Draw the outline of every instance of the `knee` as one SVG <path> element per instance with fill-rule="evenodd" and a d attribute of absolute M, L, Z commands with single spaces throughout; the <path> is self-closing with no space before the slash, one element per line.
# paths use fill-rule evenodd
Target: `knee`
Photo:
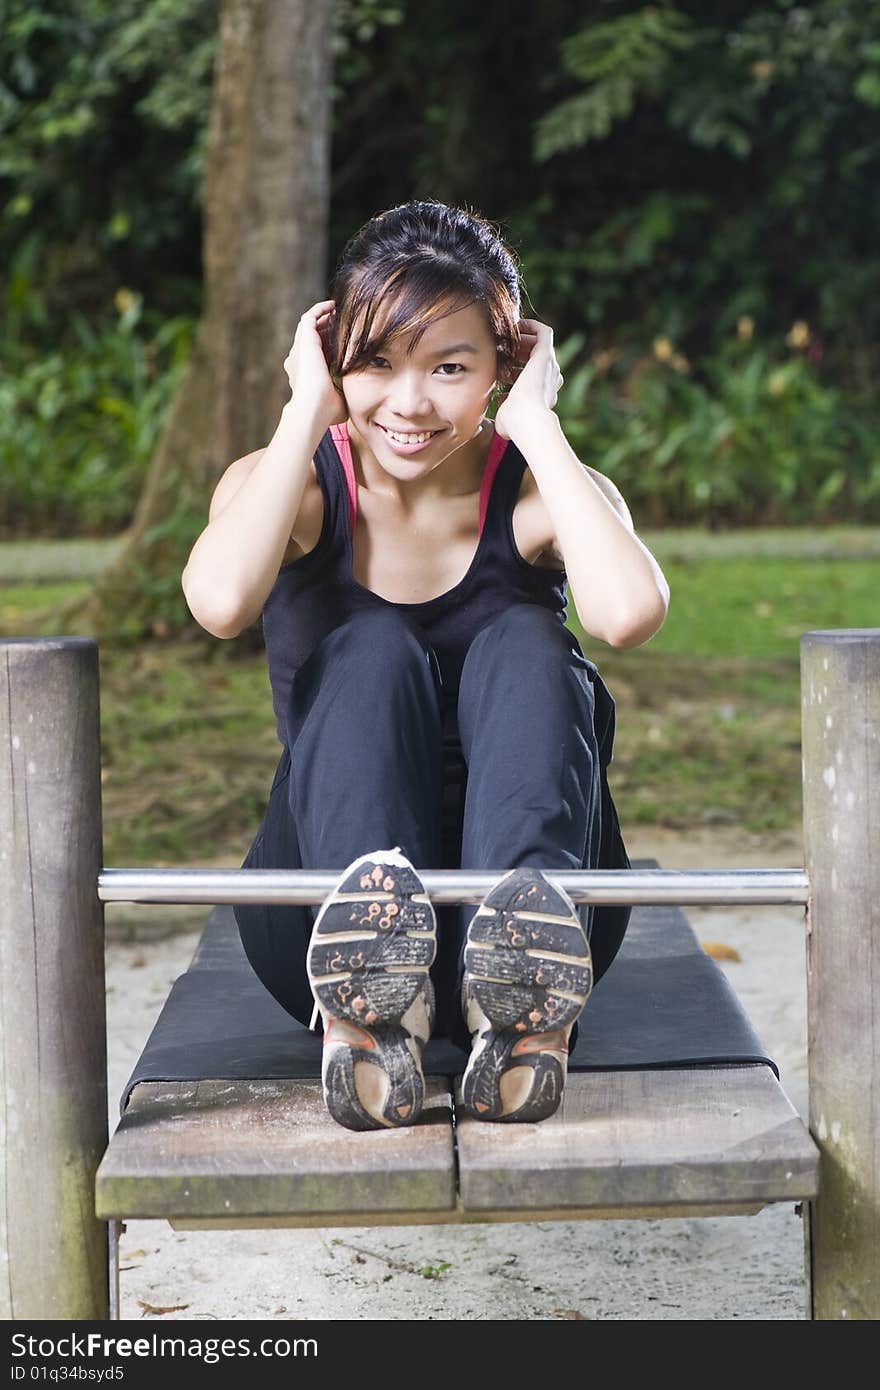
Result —
<path fill-rule="evenodd" d="M 506 645 L 510 643 L 525 643 L 532 647 L 535 643 L 554 642 L 566 648 L 570 645 L 566 628 L 558 615 L 549 609 L 533 603 L 517 603 L 508 607 L 483 628 L 476 638 L 485 642 L 502 641 Z"/>
<path fill-rule="evenodd" d="M 405 671 L 432 672 L 433 652 L 411 625 L 395 608 L 358 609 L 326 638 L 327 651 L 335 658 L 342 656 L 352 664 L 355 675 L 362 678 L 370 672 L 379 672 L 385 677 L 398 676 Z"/>
<path fill-rule="evenodd" d="M 459 726 L 469 727 L 469 712 L 503 699 L 508 710 L 517 710 L 524 716 L 560 727 L 592 731 L 596 705 L 591 664 L 584 658 L 576 639 L 553 611 L 534 604 L 514 604 L 481 630 L 470 646 L 463 666 L 459 696 Z"/>
<path fill-rule="evenodd" d="M 570 658 L 572 649 L 571 636 L 558 616 L 550 610 L 535 604 L 514 604 L 506 609 L 481 629 L 471 644 L 464 665 L 472 670 L 481 666 L 496 656 L 515 663 L 525 659 L 531 664 L 545 663 L 555 655 Z"/>

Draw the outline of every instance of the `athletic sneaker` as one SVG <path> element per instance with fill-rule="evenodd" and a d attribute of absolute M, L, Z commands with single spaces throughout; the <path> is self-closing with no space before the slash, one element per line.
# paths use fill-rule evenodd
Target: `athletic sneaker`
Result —
<path fill-rule="evenodd" d="M 561 1102 L 567 1070 L 569 1036 L 592 988 L 592 961 L 587 937 L 575 907 L 568 895 L 543 872 L 529 867 L 512 870 L 486 896 L 469 924 L 461 1004 L 472 1039 L 472 1049 L 460 1086 L 465 1111 L 475 1119 L 504 1122 L 538 1122 L 553 1114 Z"/>
<path fill-rule="evenodd" d="M 436 922 L 432 905 L 412 864 L 397 848 L 363 855 L 346 868 L 315 920 L 307 957 L 308 976 L 324 1028 L 322 1078 L 326 1104 L 335 1121 L 351 1130 L 366 1130 L 407 1125 L 416 1121 L 425 1099 L 421 1055 L 433 1025 L 434 995 L 428 972 L 436 953 Z"/>

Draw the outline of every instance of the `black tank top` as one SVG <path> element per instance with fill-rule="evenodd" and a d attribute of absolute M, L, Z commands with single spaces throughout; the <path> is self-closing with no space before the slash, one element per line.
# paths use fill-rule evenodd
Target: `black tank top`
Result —
<path fill-rule="evenodd" d="M 455 733 L 454 711 L 464 657 L 477 632 L 512 604 L 526 602 L 550 608 L 564 623 L 566 606 L 565 571 L 542 569 L 527 562 L 516 548 L 511 520 L 527 461 L 513 443 L 495 434 L 484 470 L 480 499 L 480 535 L 471 564 L 463 579 L 447 592 L 421 603 L 395 603 L 362 586 L 353 576 L 352 564 L 357 502 L 357 490 L 346 426 L 334 426 L 323 435 L 314 459 L 324 505 L 323 525 L 315 548 L 281 568 L 264 606 L 262 619 L 279 740 L 286 746 L 286 714 L 294 674 L 324 637 L 360 608 L 391 605 L 415 621 L 436 653 L 440 670 L 447 740 Z"/>
<path fill-rule="evenodd" d="M 324 434 L 314 457 L 324 505 L 322 529 L 314 550 L 282 567 L 264 605 L 262 619 L 277 728 L 283 749 L 279 766 L 290 763 L 285 716 L 295 673 L 325 636 L 358 610 L 378 606 L 393 606 L 417 624 L 436 654 L 442 683 L 444 770 L 441 867 L 455 867 L 460 861 L 461 834 L 467 771 L 458 736 L 457 701 L 460 675 L 469 646 L 480 630 L 514 603 L 534 603 L 550 609 L 564 625 L 567 600 L 565 571 L 538 568 L 524 560 L 515 544 L 512 518 L 527 461 L 513 443 L 494 435 L 481 483 L 478 544 L 470 566 L 462 580 L 447 592 L 423 603 L 393 603 L 361 585 L 353 576 L 353 542 L 357 512 L 357 488 L 346 426 L 333 426 Z M 599 867 L 629 867 L 605 773 L 613 752 L 614 702 L 592 663 L 588 663 L 595 692 L 602 795 L 602 838 Z M 615 935 L 616 951 L 630 913 L 629 907 L 602 907 L 593 914 Z"/>

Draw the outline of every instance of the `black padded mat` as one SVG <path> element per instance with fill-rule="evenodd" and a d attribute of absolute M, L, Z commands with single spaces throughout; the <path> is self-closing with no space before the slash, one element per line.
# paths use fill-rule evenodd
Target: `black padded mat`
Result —
<path fill-rule="evenodd" d="M 704 953 L 682 910 L 676 907 L 635 907 L 622 947 L 614 963 L 595 988 L 579 1021 L 577 1042 L 569 1064 L 572 1072 L 766 1063 L 779 1075 L 774 1062 L 764 1052 L 747 1016 L 720 967 Z M 150 1081 L 318 1078 L 321 1070 L 321 1038 L 288 1015 L 261 984 L 244 956 L 231 906 L 218 906 L 211 912 L 191 966 L 175 982 L 120 1100 L 123 1110 L 136 1083 Z M 447 1039 L 433 1037 L 424 1052 L 425 1073 L 450 1076 L 463 1072 L 467 1054 Z M 644 861 L 632 867 L 658 867 Z"/>

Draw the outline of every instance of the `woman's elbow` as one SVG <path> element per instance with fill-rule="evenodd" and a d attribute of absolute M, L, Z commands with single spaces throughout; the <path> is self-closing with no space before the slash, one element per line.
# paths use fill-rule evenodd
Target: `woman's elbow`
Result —
<path fill-rule="evenodd" d="M 181 580 L 181 585 L 187 605 L 196 622 L 211 635 L 221 639 L 229 640 L 237 637 L 246 625 L 241 619 L 241 615 L 233 605 L 219 601 L 217 595 L 200 593 L 197 584 L 187 578 L 187 574 L 185 570 Z"/>
<path fill-rule="evenodd" d="M 614 649 L 630 649 L 643 645 L 661 629 L 668 610 L 668 599 L 658 595 L 658 602 L 647 609 L 643 608 L 626 617 L 620 619 L 605 639 Z"/>

